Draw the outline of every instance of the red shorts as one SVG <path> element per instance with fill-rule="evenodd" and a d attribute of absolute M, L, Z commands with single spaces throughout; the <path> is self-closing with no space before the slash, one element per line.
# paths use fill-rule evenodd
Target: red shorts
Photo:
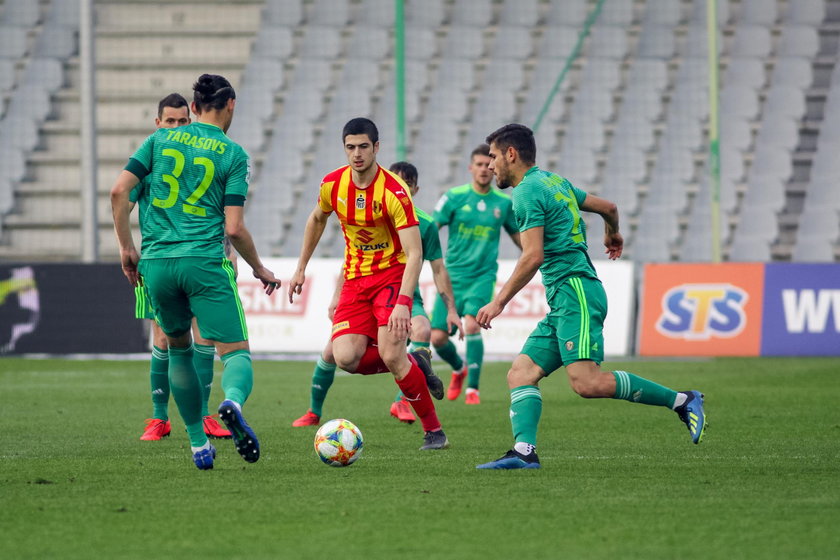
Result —
<path fill-rule="evenodd" d="M 347 334 L 364 334 L 374 340 L 378 339 L 378 328 L 387 324 L 398 297 L 405 265 L 397 265 L 371 275 L 345 280 L 333 318 L 332 339 Z"/>

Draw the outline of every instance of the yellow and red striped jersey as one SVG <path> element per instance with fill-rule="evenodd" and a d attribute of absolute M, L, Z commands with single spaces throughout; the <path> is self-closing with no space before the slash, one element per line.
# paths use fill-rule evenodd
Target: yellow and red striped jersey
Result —
<path fill-rule="evenodd" d="M 407 261 L 399 239 L 398 230 L 419 225 L 407 185 L 397 175 L 379 166 L 375 178 L 366 189 L 358 189 L 352 181 L 352 171 L 349 165 L 340 168 L 326 175 L 321 183 L 318 204 L 324 213 L 336 212 L 345 237 L 345 254 L 344 273 L 346 280 L 369 275 Z"/>

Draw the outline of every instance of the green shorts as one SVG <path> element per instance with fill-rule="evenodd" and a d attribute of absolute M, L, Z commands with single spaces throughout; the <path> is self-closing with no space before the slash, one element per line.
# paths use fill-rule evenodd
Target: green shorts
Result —
<path fill-rule="evenodd" d="M 239 297 L 233 267 L 228 259 L 212 259 L 197 257 L 140 260 L 140 269 L 159 325 L 168 336 L 176 337 L 190 331 L 192 316 L 196 317 L 201 337 L 213 341 L 230 343 L 248 340 L 247 327 L 244 313 Z"/>
<path fill-rule="evenodd" d="M 427 312 L 425 311 L 424 304 L 420 290 L 417 288 L 414 293 L 412 306 L 411 313 L 411 317 L 422 316 L 427 319 L 429 318 Z"/>
<path fill-rule="evenodd" d="M 154 311 L 145 285 L 139 285 L 134 289 L 135 297 L 135 318 L 140 319 L 145 319 L 154 320 L 155 318 Z"/>
<path fill-rule="evenodd" d="M 566 280 L 549 301 L 550 312 L 537 326 L 526 341 L 520 353 L 528 356 L 548 374 L 562 366 L 577 361 L 590 360 L 600 364 L 603 360 L 604 353 L 603 342 L 603 324 L 607 314 L 607 300 L 603 286 L 598 279 L 573 277 Z"/>
<path fill-rule="evenodd" d="M 452 277 L 452 283 L 457 312 L 461 318 L 468 315 L 475 316 L 481 308 L 492 301 L 495 291 L 496 274 L 477 278 L 472 278 L 467 281 L 457 281 Z M 441 297 L 437 294 L 431 317 L 431 325 L 433 329 L 447 330 L 446 320 L 447 314 L 446 305 Z"/>

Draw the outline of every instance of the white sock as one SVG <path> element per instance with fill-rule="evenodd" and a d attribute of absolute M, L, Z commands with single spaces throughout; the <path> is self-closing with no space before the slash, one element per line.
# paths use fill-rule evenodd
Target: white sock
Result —
<path fill-rule="evenodd" d="M 194 454 L 200 451 L 205 450 L 209 450 L 211 447 L 209 440 L 202 446 L 200 447 L 191 447 L 191 452 Z"/>
<path fill-rule="evenodd" d="M 478 394 L 479 393 L 478 389 L 472 388 L 467 388 L 466 391 L 467 394 L 471 394 L 474 393 Z"/>
<path fill-rule="evenodd" d="M 678 392 L 672 409 L 673 410 L 683 405 L 686 401 L 687 399 L 687 395 L 686 393 Z"/>
<path fill-rule="evenodd" d="M 531 444 L 524 442 L 517 442 L 514 446 L 514 450 L 523 455 L 529 455 L 535 451 L 535 446 Z"/>

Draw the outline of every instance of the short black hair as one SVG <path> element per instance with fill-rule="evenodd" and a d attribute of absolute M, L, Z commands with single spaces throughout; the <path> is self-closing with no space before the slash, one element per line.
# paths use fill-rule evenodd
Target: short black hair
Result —
<path fill-rule="evenodd" d="M 226 106 L 228 99 L 235 99 L 236 95 L 234 90 L 229 81 L 225 78 L 219 75 L 203 74 L 198 79 L 193 86 L 194 96 L 194 102 L 200 112 L 208 110 L 220 110 Z"/>
<path fill-rule="evenodd" d="M 470 158 L 471 162 L 473 158 L 478 155 L 485 156 L 489 157 L 490 153 L 490 145 L 483 143 L 479 145 L 471 152 Z"/>
<path fill-rule="evenodd" d="M 405 161 L 399 161 L 394 163 L 390 166 L 389 170 L 400 175 L 409 186 L 416 186 L 418 181 L 418 169 L 412 164 Z"/>
<path fill-rule="evenodd" d="M 499 149 L 505 150 L 509 147 L 513 147 L 518 153 L 520 159 L 527 165 L 534 165 L 536 158 L 536 146 L 533 131 L 525 125 L 513 123 L 503 126 L 487 136 L 486 141 L 489 145 L 495 143 Z"/>
<path fill-rule="evenodd" d="M 188 102 L 180 93 L 172 93 L 160 100 L 158 107 L 158 118 L 162 118 L 164 108 L 168 107 L 175 108 L 188 107 Z"/>
<path fill-rule="evenodd" d="M 343 143 L 348 135 L 357 135 L 366 134 L 374 145 L 379 141 L 378 130 L 374 122 L 367 118 L 360 117 L 352 119 L 345 124 L 342 134 Z"/>

